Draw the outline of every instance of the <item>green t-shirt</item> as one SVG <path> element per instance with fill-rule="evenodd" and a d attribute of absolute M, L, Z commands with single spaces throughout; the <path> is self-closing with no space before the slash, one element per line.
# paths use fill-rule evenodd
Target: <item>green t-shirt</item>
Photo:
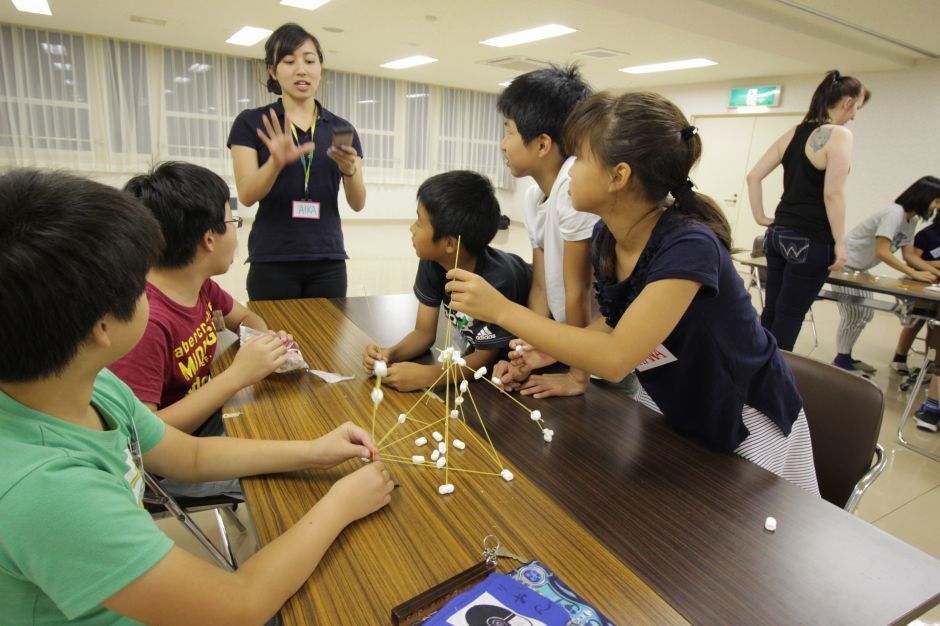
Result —
<path fill-rule="evenodd" d="M 129 450 L 134 424 L 142 453 L 151 450 L 164 435 L 164 423 L 137 400 L 130 389 L 112 373 L 104 369 L 95 379 L 92 402 L 110 429 L 103 432 L 77 426 L 32 410 L 0 391 L 0 624 L 32 625 L 70 622 L 78 625 L 135 623 L 100 606 L 102 602 L 144 574 L 168 553 L 173 543 L 157 526 L 141 504 L 144 482 Z"/>

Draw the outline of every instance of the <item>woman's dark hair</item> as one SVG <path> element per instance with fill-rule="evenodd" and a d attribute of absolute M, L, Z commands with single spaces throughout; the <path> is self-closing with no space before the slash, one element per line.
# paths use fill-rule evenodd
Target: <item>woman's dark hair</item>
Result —
<path fill-rule="evenodd" d="M 427 212 L 433 229 L 433 242 L 445 237 L 460 237 L 462 247 L 474 255 L 481 254 L 497 233 L 501 211 L 494 189 L 488 178 L 476 172 L 464 170 L 456 170 L 435 175 L 424 181 L 417 191 L 417 197 Z"/>
<path fill-rule="evenodd" d="M 225 221 L 225 206 L 231 195 L 229 187 L 221 177 L 207 168 L 190 163 L 169 161 L 158 165 L 148 173 L 134 177 L 125 184 L 124 190 L 139 199 L 149 209 L 160 224 L 165 243 L 164 253 L 156 265 L 162 268 L 177 268 L 187 266 L 195 257 L 198 244 L 209 230 L 222 235 L 228 230 Z"/>
<path fill-rule="evenodd" d="M 841 75 L 838 70 L 831 70 L 826 75 L 813 94 L 808 112 L 802 122 L 827 122 L 829 118 L 828 110 L 835 106 L 845 97 L 860 98 L 862 106 L 871 99 L 871 91 L 860 82 L 857 78 Z"/>
<path fill-rule="evenodd" d="M 675 199 L 669 210 L 676 211 L 685 218 L 701 223 L 713 230 L 724 246 L 730 249 L 731 229 L 723 213 L 711 198 L 693 191 L 688 174 L 701 155 L 702 143 L 696 129 L 690 126 L 682 111 L 668 99 L 653 92 L 634 92 L 616 96 L 607 91 L 590 97 L 579 104 L 568 119 L 564 129 L 564 143 L 578 152 L 586 147 L 585 142 L 599 161 L 611 167 L 619 163 L 627 163 L 632 171 L 631 179 L 637 193 L 649 201 L 665 205 L 670 194 Z M 615 240 L 605 225 L 595 241 L 595 253 L 599 257 L 601 274 L 608 277 L 614 276 L 616 267 Z"/>
<path fill-rule="evenodd" d="M 131 195 L 103 184 L 57 171 L 44 172 L 20 169 L 0 175 L 0 347 L 0 382 L 26 382 L 39 380 L 62 372 L 70 364 L 98 321 L 108 314 L 121 321 L 132 320 L 146 284 L 146 276 L 151 264 L 159 258 L 163 242 L 158 224 L 147 208 Z"/>
<path fill-rule="evenodd" d="M 321 64 L 324 60 L 322 48 L 317 38 L 296 23 L 288 23 L 281 26 L 270 35 L 265 44 L 265 55 L 264 62 L 267 70 L 275 68 L 285 56 L 291 55 L 294 51 L 308 40 L 312 41 L 315 47 Z M 282 92 L 279 83 L 268 74 L 266 85 L 269 92 L 280 96 Z"/>
<path fill-rule="evenodd" d="M 924 176 L 911 185 L 895 199 L 895 203 L 901 206 L 907 212 L 912 212 L 924 220 L 928 217 L 929 207 L 930 203 L 936 199 L 940 198 L 940 179 L 933 176 Z"/>

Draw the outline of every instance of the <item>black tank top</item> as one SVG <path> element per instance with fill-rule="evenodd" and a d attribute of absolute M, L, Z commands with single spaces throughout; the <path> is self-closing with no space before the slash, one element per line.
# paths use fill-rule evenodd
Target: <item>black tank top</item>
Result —
<path fill-rule="evenodd" d="M 823 197 L 825 170 L 819 170 L 810 162 L 805 153 L 806 142 L 813 131 L 821 125 L 817 122 L 804 122 L 797 126 L 795 133 L 784 154 L 782 161 L 784 172 L 784 190 L 774 216 L 774 224 L 795 230 L 814 241 L 826 243 L 834 243 Z"/>

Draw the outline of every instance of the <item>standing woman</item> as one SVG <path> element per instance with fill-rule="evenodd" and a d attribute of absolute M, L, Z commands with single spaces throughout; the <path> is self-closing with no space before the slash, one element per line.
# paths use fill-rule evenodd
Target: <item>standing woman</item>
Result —
<path fill-rule="evenodd" d="M 353 210 L 360 211 L 365 206 L 366 192 L 363 181 L 361 144 L 357 133 L 348 122 L 328 111 L 314 98 L 321 79 L 323 55 L 318 39 L 298 25 L 290 23 L 279 27 L 264 44 L 268 91 L 281 96 L 273 105 L 242 111 L 234 121 L 227 144 L 232 152 L 239 200 L 246 205 L 261 202 L 248 241 L 250 267 L 246 284 L 250 300 L 266 300 L 345 296 L 347 286 L 346 255 L 338 207 L 338 194 L 341 180 L 347 202 Z"/>
<path fill-rule="evenodd" d="M 764 244 L 768 270 L 765 304 L 760 321 L 775 337 L 781 350 L 792 350 L 806 314 L 830 272 L 841 270 L 846 260 L 845 224 L 845 186 L 851 163 L 852 134 L 845 126 L 871 97 L 870 91 L 856 78 L 842 75 L 834 69 L 828 73 L 814 92 L 809 110 L 802 123 L 791 129 L 777 140 L 761 158 L 747 176 L 750 203 L 755 220 L 768 228 Z M 763 209 L 762 182 L 782 162 L 784 169 L 784 190 L 773 218 L 768 218 Z"/>

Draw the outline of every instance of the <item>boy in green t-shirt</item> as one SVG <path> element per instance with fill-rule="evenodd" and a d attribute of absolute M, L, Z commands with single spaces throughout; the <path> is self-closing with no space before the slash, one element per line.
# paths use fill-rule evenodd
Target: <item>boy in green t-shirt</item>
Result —
<path fill-rule="evenodd" d="M 193 438 L 158 420 L 106 366 L 133 348 L 149 319 L 144 277 L 163 246 L 159 227 L 147 209 L 132 196 L 94 182 L 59 173 L 15 170 L 0 177 L 0 397 L 0 622 L 6 623 L 174 623 L 265 623 L 308 578 L 327 548 L 346 525 L 388 504 L 393 485 L 381 462 L 372 462 L 340 480 L 296 525 L 259 551 L 235 573 L 225 572 L 173 545 L 141 507 L 142 468 L 173 479 L 196 482 L 333 465 L 354 457 L 377 459 L 377 450 L 366 431 L 348 423 L 314 441 L 255 441 L 230 438 Z"/>

